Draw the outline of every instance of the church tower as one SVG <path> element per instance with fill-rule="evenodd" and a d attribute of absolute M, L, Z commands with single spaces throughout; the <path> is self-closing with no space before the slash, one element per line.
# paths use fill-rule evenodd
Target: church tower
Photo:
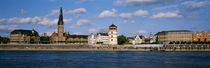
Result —
<path fill-rule="evenodd" d="M 108 31 L 109 39 L 109 44 L 112 45 L 117 45 L 118 44 L 117 35 L 117 26 L 116 26 L 113 24 L 109 26 L 109 33 Z"/>
<path fill-rule="evenodd" d="M 65 41 L 65 39 L 63 35 L 64 31 L 64 26 L 63 17 L 62 6 L 60 9 L 60 13 L 58 23 L 58 40 L 56 41 Z"/>

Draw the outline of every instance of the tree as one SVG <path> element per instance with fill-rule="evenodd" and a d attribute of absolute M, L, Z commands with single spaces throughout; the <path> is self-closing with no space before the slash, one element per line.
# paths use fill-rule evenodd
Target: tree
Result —
<path fill-rule="evenodd" d="M 45 44 L 49 44 L 50 43 L 49 38 L 50 37 L 41 36 L 40 39 L 40 43 Z"/>
<path fill-rule="evenodd" d="M 176 41 L 175 44 L 180 44 L 180 42 L 178 41 Z"/>
<path fill-rule="evenodd" d="M 187 44 L 191 44 L 193 42 L 189 41 L 188 40 Z"/>
<path fill-rule="evenodd" d="M 30 39 L 30 44 L 34 44 L 35 43 L 34 39 Z"/>
<path fill-rule="evenodd" d="M 9 38 L 5 37 L 1 37 L 0 35 L 0 44 L 3 43 L 5 44 L 9 42 Z"/>
<path fill-rule="evenodd" d="M 173 42 L 169 42 L 169 44 L 173 44 Z"/>
<path fill-rule="evenodd" d="M 124 44 L 128 42 L 127 38 L 123 35 L 121 35 L 117 37 L 118 41 L 118 43 L 119 45 Z"/>

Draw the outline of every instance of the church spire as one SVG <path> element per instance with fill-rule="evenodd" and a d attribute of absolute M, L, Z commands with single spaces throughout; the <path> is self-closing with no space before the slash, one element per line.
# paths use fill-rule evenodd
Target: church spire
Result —
<path fill-rule="evenodd" d="M 58 25 L 63 25 L 64 24 L 63 20 L 63 16 L 62 7 L 60 9 L 60 13 L 58 23 Z"/>

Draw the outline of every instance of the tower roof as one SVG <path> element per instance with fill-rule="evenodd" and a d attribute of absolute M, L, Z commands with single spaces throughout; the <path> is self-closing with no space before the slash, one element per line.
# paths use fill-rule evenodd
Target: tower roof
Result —
<path fill-rule="evenodd" d="M 113 24 L 108 27 L 117 27 L 117 26 Z"/>
<path fill-rule="evenodd" d="M 58 23 L 58 25 L 63 25 L 64 24 L 63 20 L 63 16 L 62 7 L 60 9 L 60 13 Z"/>

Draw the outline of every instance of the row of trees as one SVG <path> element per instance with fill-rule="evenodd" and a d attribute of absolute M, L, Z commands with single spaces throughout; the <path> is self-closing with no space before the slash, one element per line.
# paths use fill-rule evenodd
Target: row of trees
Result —
<path fill-rule="evenodd" d="M 1 43 L 5 44 L 9 42 L 9 38 L 5 37 L 1 37 L 0 35 L 0 44 L 3 44 Z"/>
<path fill-rule="evenodd" d="M 55 43 L 59 42 L 57 43 L 88 43 L 88 41 L 52 41 L 54 42 L 50 41 L 49 37 L 45 37 L 43 36 L 41 37 L 40 38 L 40 42 L 38 43 L 44 44 Z"/>

